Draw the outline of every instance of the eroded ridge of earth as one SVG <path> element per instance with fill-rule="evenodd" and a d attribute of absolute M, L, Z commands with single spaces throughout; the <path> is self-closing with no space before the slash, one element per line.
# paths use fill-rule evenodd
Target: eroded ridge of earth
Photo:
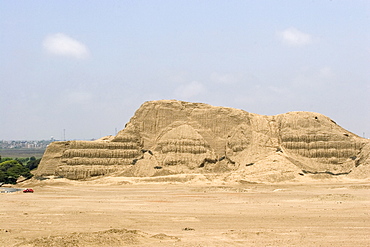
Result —
<path fill-rule="evenodd" d="M 258 115 L 238 109 L 213 106 L 201 103 L 193 103 L 174 100 L 158 100 L 144 103 L 120 132 L 115 136 L 108 136 L 95 141 L 74 141 L 54 142 L 47 148 L 36 174 L 40 176 L 53 175 L 73 179 L 84 179 L 96 176 L 109 175 L 139 177 L 152 177 L 179 174 L 219 174 L 224 180 L 273 181 L 292 181 L 301 179 L 305 176 L 319 175 L 332 176 L 343 176 L 362 179 L 370 177 L 370 140 L 360 137 L 342 128 L 329 118 L 319 113 L 307 112 L 293 112 L 272 116 Z"/>

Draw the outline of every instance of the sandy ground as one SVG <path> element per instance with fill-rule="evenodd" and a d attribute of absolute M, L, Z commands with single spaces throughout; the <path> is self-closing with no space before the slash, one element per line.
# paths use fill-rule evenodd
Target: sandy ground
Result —
<path fill-rule="evenodd" d="M 136 184 L 116 180 L 110 183 L 104 182 L 75 182 L 61 179 L 22 184 L 23 187 L 30 186 L 36 191 L 32 194 L 16 193 L 0 194 L 0 246 L 223 246 L 370 246 L 370 183 L 362 183 L 358 182 L 329 184 L 323 182 L 307 184 L 277 184 L 273 185 L 255 184 L 216 185 L 201 183 L 158 183 Z"/>

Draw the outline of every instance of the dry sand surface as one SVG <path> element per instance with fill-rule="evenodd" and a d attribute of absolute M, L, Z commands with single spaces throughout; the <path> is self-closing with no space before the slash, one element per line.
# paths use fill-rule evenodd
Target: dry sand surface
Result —
<path fill-rule="evenodd" d="M 305 184 L 241 184 L 227 185 L 196 182 L 174 183 L 138 183 L 120 178 L 105 178 L 101 180 L 79 182 L 62 179 L 29 182 L 20 186 L 33 188 L 36 192 L 32 194 L 14 193 L 0 195 L 1 204 L 0 213 L 0 246 L 6 246 L 229 246 L 370 246 L 370 182 L 327 183 L 321 182 Z"/>

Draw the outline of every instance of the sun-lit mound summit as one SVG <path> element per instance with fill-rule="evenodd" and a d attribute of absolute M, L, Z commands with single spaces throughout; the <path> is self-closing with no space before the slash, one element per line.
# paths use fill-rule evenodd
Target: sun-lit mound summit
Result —
<path fill-rule="evenodd" d="M 357 178 L 370 178 L 370 142 L 342 128 L 329 118 L 321 114 L 310 112 L 291 112 L 274 116 L 267 116 L 250 113 L 242 110 L 174 100 L 147 101 L 139 108 L 124 129 L 115 136 L 93 141 L 75 141 L 53 142 L 47 149 L 36 172 L 38 176 L 52 175 L 65 177 L 71 179 L 83 179 L 95 176 L 107 175 L 145 177 L 179 174 L 218 174 L 227 180 L 268 181 L 292 180 L 312 174 L 318 174 L 350 176 Z"/>

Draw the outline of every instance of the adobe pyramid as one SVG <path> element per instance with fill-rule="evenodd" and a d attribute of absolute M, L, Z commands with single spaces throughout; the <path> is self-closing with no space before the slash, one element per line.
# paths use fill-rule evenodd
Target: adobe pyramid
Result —
<path fill-rule="evenodd" d="M 118 174 L 130 174 L 130 176 L 155 176 L 167 174 L 196 173 L 228 174 L 228 178 L 241 179 L 252 175 L 258 177 L 260 173 L 272 173 L 288 180 L 307 174 L 347 175 L 357 178 L 370 178 L 370 141 L 360 137 L 342 128 L 329 118 L 321 114 L 310 112 L 291 112 L 274 116 L 267 116 L 250 113 L 242 110 L 174 100 L 147 101 L 139 108 L 124 129 L 115 136 L 94 141 L 76 141 L 54 142 L 47 148 L 37 171 L 37 176 L 52 175 L 61 176 L 72 179 L 83 179 L 94 176 Z M 139 169 L 145 163 L 145 168 Z"/>

